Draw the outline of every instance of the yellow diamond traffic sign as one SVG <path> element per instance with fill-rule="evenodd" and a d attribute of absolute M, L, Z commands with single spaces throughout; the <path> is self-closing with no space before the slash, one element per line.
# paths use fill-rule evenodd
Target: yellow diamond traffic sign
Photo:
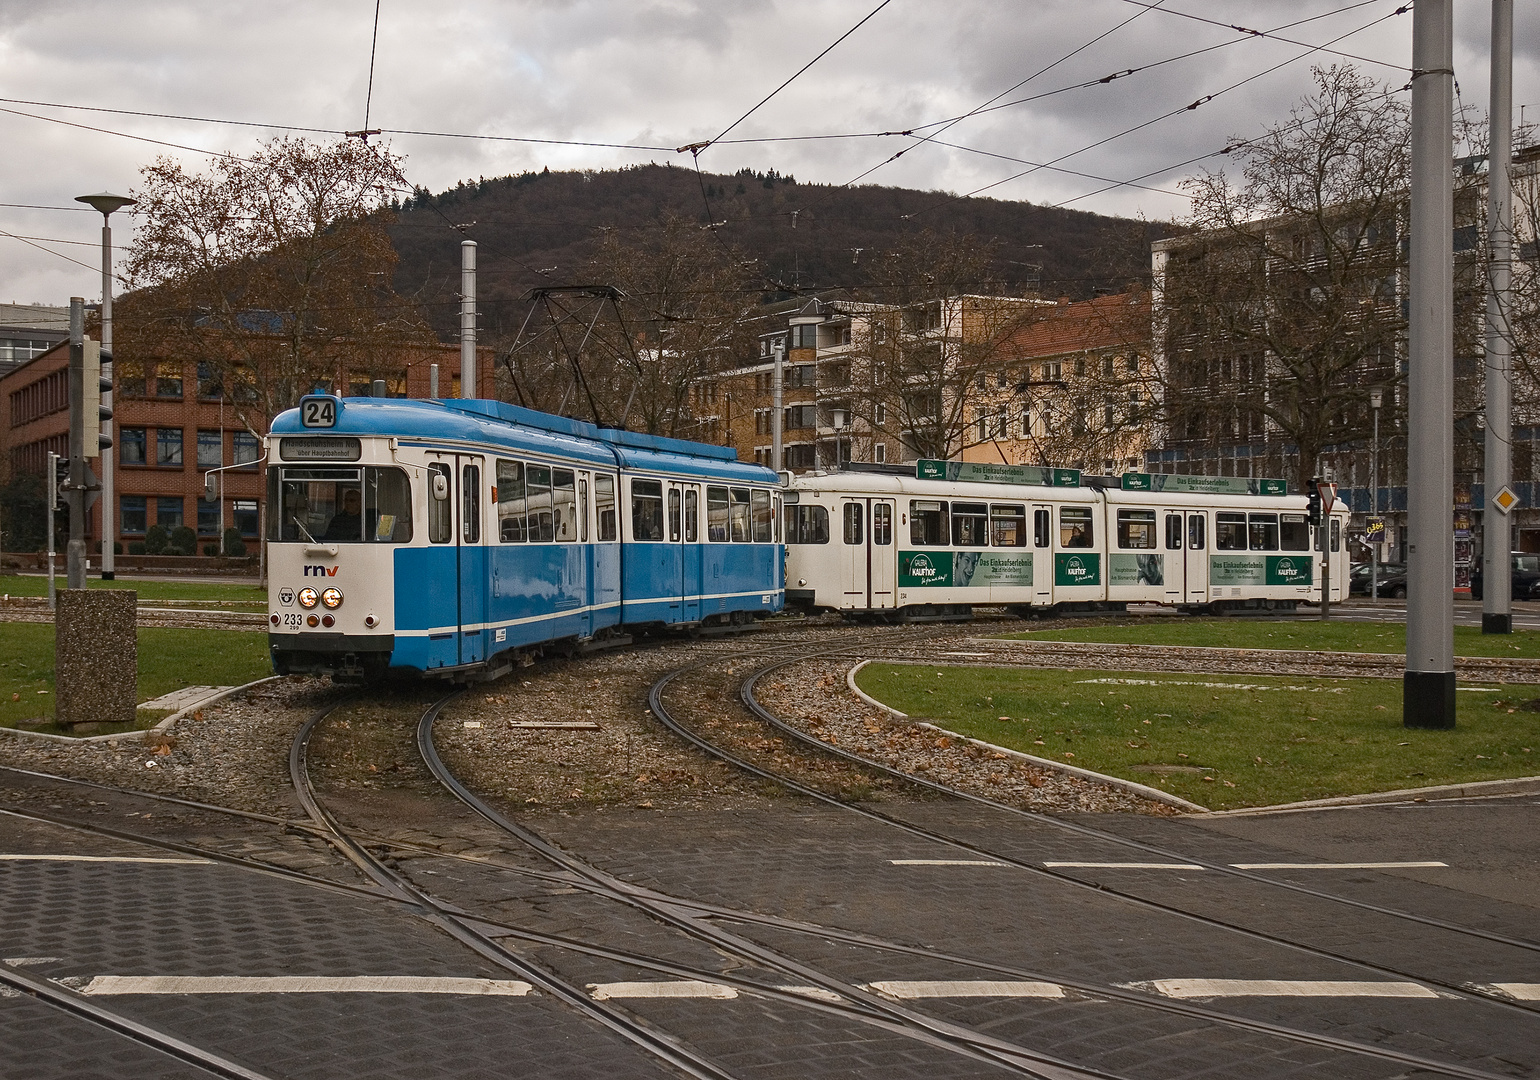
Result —
<path fill-rule="evenodd" d="M 1506 515 L 1520 502 L 1519 497 L 1508 487 L 1504 485 L 1493 498 L 1493 505 L 1502 513 Z"/>

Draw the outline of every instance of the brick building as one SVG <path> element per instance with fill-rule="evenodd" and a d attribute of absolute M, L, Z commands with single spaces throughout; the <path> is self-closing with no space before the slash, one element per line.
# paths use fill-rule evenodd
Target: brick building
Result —
<path fill-rule="evenodd" d="M 114 446 L 107 452 L 115 454 L 116 540 L 125 546 L 142 539 L 151 525 L 194 527 L 202 544 L 216 543 L 227 528 L 235 527 L 247 541 L 258 538 L 265 499 L 261 438 L 270 418 L 250 427 L 236 415 L 250 413 L 251 402 L 232 400 L 206 363 L 158 360 L 149 365 L 121 360 L 115 365 Z M 68 453 L 68 343 L 48 350 L 0 377 L 1 457 L 11 476 L 45 473 L 47 452 Z M 389 396 L 428 398 L 431 364 L 439 364 L 441 395 L 458 395 L 459 346 L 442 345 L 404 348 L 395 368 L 400 375 L 387 380 Z M 369 393 L 369 380 L 341 366 L 334 381 L 323 380 L 318 388 L 356 396 Z M 223 473 L 221 497 L 205 502 L 203 472 L 228 465 L 242 466 Z M 478 386 L 493 386 L 493 350 L 478 349 Z M 90 512 L 89 534 L 93 552 L 101 538 L 100 504 Z"/>

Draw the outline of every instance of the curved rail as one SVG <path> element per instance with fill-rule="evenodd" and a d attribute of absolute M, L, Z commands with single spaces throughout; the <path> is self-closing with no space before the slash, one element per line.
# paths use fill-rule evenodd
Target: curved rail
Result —
<path fill-rule="evenodd" d="M 590 1016 L 631 1043 L 697 1080 L 736 1080 L 734 1075 L 690 1048 L 611 1007 L 506 950 L 489 937 L 473 928 L 467 918 L 451 911 L 388 868 L 345 831 L 316 797 L 306 768 L 309 739 L 316 728 L 340 703 L 314 714 L 299 730 L 290 748 L 290 773 L 296 793 L 308 814 L 335 847 L 392 896 L 410 905 L 420 917 L 435 925 L 485 959 L 516 974 L 548 994 Z M 456 694 L 450 694 L 433 707 L 434 712 Z"/>

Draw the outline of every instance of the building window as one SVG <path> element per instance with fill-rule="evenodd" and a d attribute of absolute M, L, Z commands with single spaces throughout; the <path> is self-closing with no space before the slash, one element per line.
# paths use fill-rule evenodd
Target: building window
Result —
<path fill-rule="evenodd" d="M 127 397 L 143 397 L 146 392 L 145 367 L 141 360 L 125 360 L 116 360 L 113 366 L 113 373 L 116 395 Z"/>
<path fill-rule="evenodd" d="M 816 406 L 809 404 L 792 406 L 785 409 L 785 430 L 797 430 L 813 428 L 816 424 Z"/>
<path fill-rule="evenodd" d="M 788 469 L 810 469 L 816 466 L 816 452 L 813 444 L 798 444 L 797 445 L 787 446 L 784 450 L 785 462 L 784 467 Z"/>
<path fill-rule="evenodd" d="M 168 530 L 175 528 L 184 524 L 184 499 L 179 496 L 164 497 L 156 497 L 156 523 Z"/>
<path fill-rule="evenodd" d="M 157 367 L 155 396 L 165 398 L 175 398 L 179 399 L 183 397 L 183 382 L 180 371 L 175 365 L 168 364 L 163 367 Z"/>
<path fill-rule="evenodd" d="M 878 443 L 874 448 L 874 461 L 877 463 L 885 463 L 887 458 L 886 449 L 886 445 L 882 443 Z"/>
<path fill-rule="evenodd" d="M 218 500 L 210 501 L 199 498 L 197 502 L 197 531 L 200 536 L 219 536 L 222 531 L 221 527 L 222 523 L 221 504 Z"/>
<path fill-rule="evenodd" d="M 1030 439 L 1032 434 L 1031 425 L 1031 414 L 1029 409 L 1024 407 L 1021 413 L 1021 434 L 1023 439 Z"/>
<path fill-rule="evenodd" d="M 223 381 L 221 375 L 210 361 L 200 361 L 197 366 L 198 392 L 199 398 L 216 400 L 223 397 Z"/>
<path fill-rule="evenodd" d="M 126 465 L 146 465 L 146 428 L 120 428 L 117 434 L 120 450 L 120 463 Z"/>
<path fill-rule="evenodd" d="M 791 327 L 791 340 L 790 347 L 794 349 L 807 348 L 816 348 L 816 340 L 817 324 L 802 324 Z"/>
<path fill-rule="evenodd" d="M 874 425 L 880 427 L 885 424 L 886 418 L 886 409 L 885 404 L 881 402 L 876 402 L 873 407 L 873 421 Z"/>
<path fill-rule="evenodd" d="M 981 442 L 988 440 L 989 419 L 987 414 L 980 414 L 976 421 L 976 441 Z"/>
<path fill-rule="evenodd" d="M 216 468 L 224 465 L 222 431 L 201 429 L 197 433 L 196 459 L 198 468 Z"/>
<path fill-rule="evenodd" d="M 143 535 L 146 531 L 146 497 L 141 495 L 125 495 L 120 498 L 120 532 L 125 535 Z"/>
<path fill-rule="evenodd" d="M 253 538 L 258 537 L 259 527 L 258 504 L 256 500 L 235 500 L 233 504 L 234 527 L 238 529 L 242 537 Z"/>
<path fill-rule="evenodd" d="M 163 428 L 157 430 L 157 453 L 156 464 L 160 466 L 179 467 L 183 465 L 183 431 L 179 429 L 169 429 Z"/>
<path fill-rule="evenodd" d="M 235 432 L 233 436 L 233 463 L 240 465 L 253 465 L 259 460 L 259 441 L 257 436 L 249 432 Z"/>

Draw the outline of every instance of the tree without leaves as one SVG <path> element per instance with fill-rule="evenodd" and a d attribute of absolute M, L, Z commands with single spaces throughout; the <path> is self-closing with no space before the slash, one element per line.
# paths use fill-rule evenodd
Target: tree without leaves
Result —
<path fill-rule="evenodd" d="M 125 297 L 118 333 L 122 358 L 195 356 L 212 365 L 242 423 L 255 432 L 318 383 L 330 384 L 343 369 L 372 378 L 399 376 L 402 349 L 434 341 L 416 307 L 388 286 L 397 258 L 385 230 L 389 216 L 380 210 L 400 183 L 400 160 L 387 149 L 350 141 L 328 146 L 281 137 L 262 144 L 250 158 L 221 157 L 205 173 L 191 173 L 164 157 L 143 169 L 137 210 L 138 232 L 125 272 L 134 291 Z"/>

